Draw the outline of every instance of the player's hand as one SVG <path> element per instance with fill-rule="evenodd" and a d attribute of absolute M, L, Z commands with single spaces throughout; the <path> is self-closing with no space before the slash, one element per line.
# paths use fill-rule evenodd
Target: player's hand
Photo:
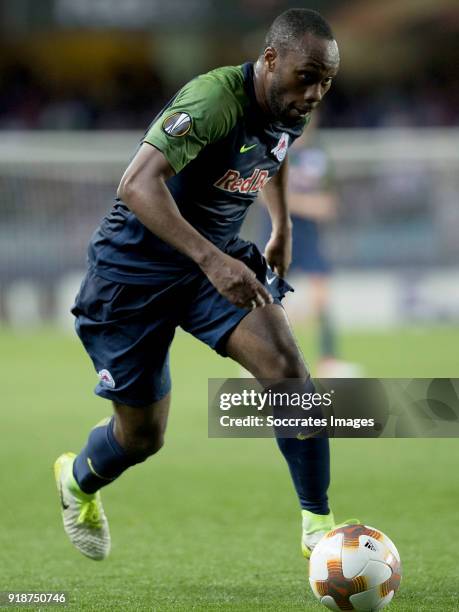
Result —
<path fill-rule="evenodd" d="M 292 245 L 291 230 L 287 229 L 281 234 L 272 234 L 272 235 L 266 246 L 264 255 L 270 267 L 276 274 L 282 278 L 286 275 L 290 266 L 292 254 Z"/>
<path fill-rule="evenodd" d="M 227 298 L 230 302 L 239 307 L 253 309 L 257 307 L 262 307 L 273 302 L 272 296 L 262 284 L 257 279 L 255 273 L 242 262 L 228 255 L 223 254 L 213 257 L 211 261 L 201 268 L 220 294 Z"/>

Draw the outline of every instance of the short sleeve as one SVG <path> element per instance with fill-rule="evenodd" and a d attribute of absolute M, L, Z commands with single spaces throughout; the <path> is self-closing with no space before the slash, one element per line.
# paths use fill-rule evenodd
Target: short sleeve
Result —
<path fill-rule="evenodd" d="M 205 146 L 226 136 L 236 123 L 242 111 L 241 105 L 231 90 L 215 78 L 204 75 L 191 81 L 181 89 L 173 101 L 162 113 L 149 129 L 142 141 L 151 144 L 161 151 L 175 172 L 180 172 L 188 163 L 194 159 Z"/>

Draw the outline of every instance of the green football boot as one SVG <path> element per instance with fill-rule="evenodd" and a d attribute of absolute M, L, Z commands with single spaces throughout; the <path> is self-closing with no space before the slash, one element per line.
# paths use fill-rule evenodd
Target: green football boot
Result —
<path fill-rule="evenodd" d="M 93 560 L 102 560 L 106 558 L 110 551 L 111 542 L 108 524 L 102 505 L 99 492 L 92 494 L 85 494 L 79 487 L 73 475 L 72 469 L 74 460 L 76 456 L 74 453 L 64 453 L 58 457 L 54 464 L 54 475 L 60 499 L 64 529 L 73 545 L 82 553 Z"/>
<path fill-rule="evenodd" d="M 360 524 L 359 519 L 349 519 L 339 524 L 335 524 L 333 513 L 330 511 L 328 515 L 321 515 L 313 513 L 303 509 L 302 512 L 302 535 L 301 544 L 302 552 L 305 558 L 309 559 L 314 548 L 326 533 L 338 527 L 351 524 Z"/>

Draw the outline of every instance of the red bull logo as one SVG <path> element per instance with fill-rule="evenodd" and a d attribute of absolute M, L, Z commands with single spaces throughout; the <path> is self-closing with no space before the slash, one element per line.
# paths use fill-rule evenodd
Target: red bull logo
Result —
<path fill-rule="evenodd" d="M 240 172 L 232 169 L 226 172 L 224 176 L 214 183 L 214 186 L 218 188 L 232 193 L 236 192 L 243 193 L 256 193 L 263 188 L 270 178 L 267 170 L 255 169 L 251 175 L 247 178 L 241 177 Z"/>

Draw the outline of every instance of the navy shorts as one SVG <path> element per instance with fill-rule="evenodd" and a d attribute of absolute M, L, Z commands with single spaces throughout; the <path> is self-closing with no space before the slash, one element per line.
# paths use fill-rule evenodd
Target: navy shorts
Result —
<path fill-rule="evenodd" d="M 100 379 L 94 393 L 100 396 L 120 403 L 135 406 L 145 406 L 162 398 L 170 391 L 169 350 L 177 325 L 225 356 L 226 339 L 249 310 L 236 307 L 218 292 L 198 267 L 178 272 L 172 279 L 169 271 L 163 278 L 160 274 L 147 285 L 125 284 L 102 278 L 93 267 L 86 274 L 72 310 L 76 318 L 76 330 L 93 363 Z M 267 265 L 266 261 L 254 244 L 238 239 L 227 253 L 247 264 L 271 293 L 275 302 L 279 303 L 287 291 L 293 290 L 289 284 L 275 275 Z"/>

